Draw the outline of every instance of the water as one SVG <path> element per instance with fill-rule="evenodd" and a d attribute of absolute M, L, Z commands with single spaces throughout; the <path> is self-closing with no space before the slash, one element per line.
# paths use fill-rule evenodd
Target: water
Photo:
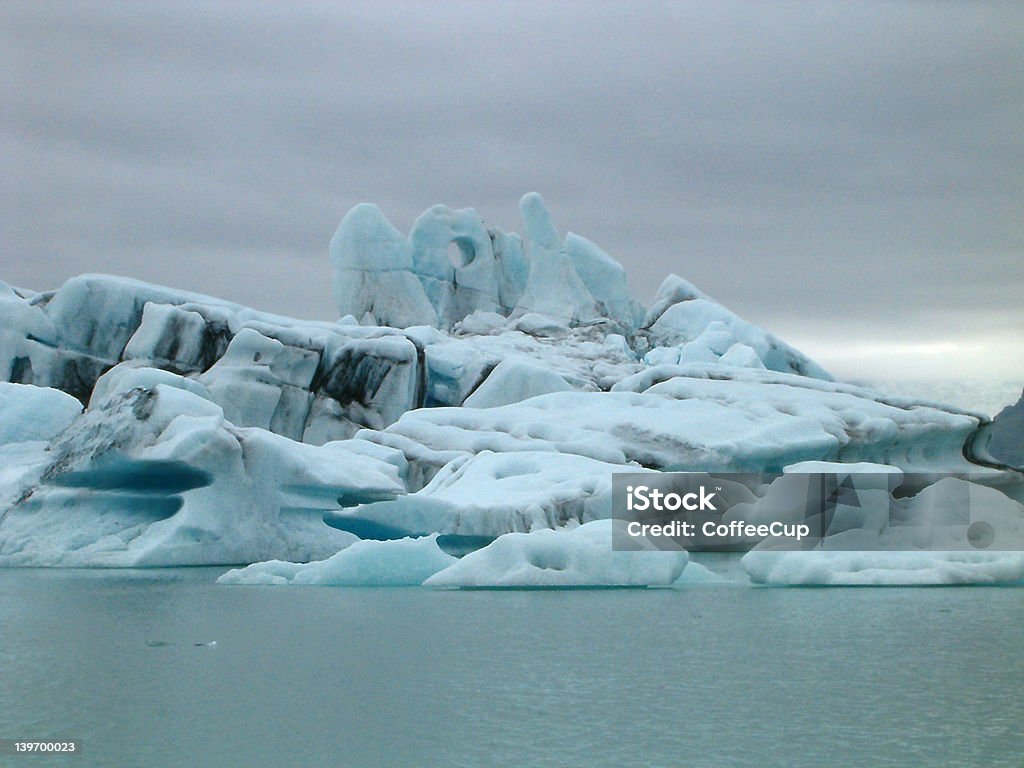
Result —
<path fill-rule="evenodd" d="M 79 739 L 84 753 L 76 757 L 8 757 L 11 765 L 130 766 L 828 766 L 1020 766 L 1024 761 L 1024 599 L 1024 592 L 1014 588 L 801 589 L 710 586 L 668 590 L 517 592 L 218 586 L 212 582 L 223 569 L 173 569 L 154 571 L 0 571 L 0 737 Z"/>

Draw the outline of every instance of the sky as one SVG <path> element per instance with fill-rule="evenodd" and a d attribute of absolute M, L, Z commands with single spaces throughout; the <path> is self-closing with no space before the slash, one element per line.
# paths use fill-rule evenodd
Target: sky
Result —
<path fill-rule="evenodd" d="M 359 201 L 375 202 L 402 232 L 433 203 L 475 208 L 490 225 L 521 232 L 516 203 L 527 190 L 541 192 L 559 229 L 586 235 L 625 265 L 634 297 L 649 304 L 664 276 L 677 272 L 745 318 L 774 332 L 843 378 L 1024 378 L 1024 3 L 575 3 L 94 3 L 4 2 L 0 12 L 0 281 L 42 291 L 82 272 L 113 273 L 219 296 L 264 310 L 311 319 L 335 319 L 326 246 L 344 213 Z"/>

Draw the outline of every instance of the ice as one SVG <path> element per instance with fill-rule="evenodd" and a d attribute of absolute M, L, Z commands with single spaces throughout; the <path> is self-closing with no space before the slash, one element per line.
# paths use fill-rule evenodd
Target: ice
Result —
<path fill-rule="evenodd" d="M 528 533 L 510 533 L 500 537 L 486 547 L 470 554 L 426 580 L 423 585 L 431 587 L 493 588 L 556 588 L 668 586 L 677 580 L 687 566 L 688 557 L 686 551 L 660 551 L 656 550 L 616 551 L 612 550 L 612 524 L 610 520 L 599 520 L 572 528 L 559 530 L 543 529 Z"/>
<path fill-rule="evenodd" d="M 262 430 L 236 428 L 224 419 L 222 408 L 186 389 L 161 383 L 114 392 L 77 418 L 50 444 L 46 464 L 35 483 L 9 507 L 0 524 L 0 565 L 120 566 L 222 564 L 281 558 L 299 560 L 326 557 L 352 541 L 353 537 L 323 523 L 323 512 L 403 493 L 404 460 L 394 451 L 356 441 L 311 447 Z"/>
<path fill-rule="evenodd" d="M 991 553 L 969 552 L 893 551 L 885 552 L 837 551 L 781 552 L 751 552 L 744 557 L 743 564 L 753 581 L 766 584 L 829 586 L 929 586 L 963 584 L 1009 584 L 1024 580 L 1024 552 L 997 552 Z"/>
<path fill-rule="evenodd" d="M 413 268 L 437 314 L 439 325 L 446 328 L 475 311 L 494 312 L 500 308 L 498 268 L 489 234 L 474 209 L 453 210 L 443 205 L 436 205 L 420 216 L 414 224 L 409 236 Z"/>
<path fill-rule="evenodd" d="M 352 518 L 384 528 L 395 527 L 404 534 L 420 535 L 432 532 L 465 536 L 496 536 L 509 532 L 561 527 L 571 522 L 579 523 L 610 517 L 612 473 L 619 471 L 643 472 L 641 467 L 628 468 L 581 456 L 524 450 L 510 453 L 483 452 L 471 457 L 457 457 L 449 461 L 420 492 L 331 514 L 326 517 L 328 523 L 350 531 Z"/>
<path fill-rule="evenodd" d="M 921 405 L 906 408 L 900 400 L 893 404 L 870 390 L 790 374 L 717 366 L 713 369 L 673 367 L 645 370 L 617 384 L 612 392 L 563 392 L 541 395 L 519 403 L 491 408 L 438 408 L 410 411 L 383 432 L 359 432 L 365 439 L 402 449 L 420 476 L 429 477 L 455 456 L 491 452 L 545 451 L 582 456 L 609 463 L 676 471 L 777 471 L 801 461 L 873 462 L 898 466 L 903 470 L 968 471 L 973 467 L 963 456 L 963 444 L 978 426 L 980 417 Z"/>
<path fill-rule="evenodd" d="M 1024 468 L 1024 392 L 1017 402 L 1002 409 L 995 417 L 989 432 L 987 451 L 994 459 L 1014 467 Z"/>
<path fill-rule="evenodd" d="M 481 384 L 463 403 L 464 407 L 481 408 L 489 408 L 522 401 L 538 395 L 562 391 L 570 391 L 574 388 L 557 374 L 545 368 L 528 363 L 514 360 L 507 360 L 498 364 Z"/>
<path fill-rule="evenodd" d="M 619 330 L 632 331 L 637 323 L 636 303 L 628 296 L 625 272 L 618 262 L 587 239 L 570 232 L 562 243 L 541 196 L 530 192 L 519 203 L 529 244 L 526 248 L 518 236 L 487 227 L 474 209 L 455 209 L 435 204 L 416 220 L 407 239 L 391 225 L 376 206 L 361 203 L 344 217 L 331 243 L 335 298 L 340 315 L 356 317 L 361 322 L 402 328 L 424 324 L 448 330 L 476 312 L 516 317 L 533 313 L 556 318 L 563 325 L 604 322 Z"/>
<path fill-rule="evenodd" d="M 256 563 L 245 568 L 232 570 L 218 578 L 220 584 L 270 585 L 361 586 L 418 586 L 429 577 L 456 562 L 455 558 L 438 548 L 436 535 L 419 538 L 409 538 L 387 541 L 357 541 L 326 560 L 306 563 L 296 563 L 278 560 Z"/>
<path fill-rule="evenodd" d="M 856 506 L 838 503 L 820 550 L 782 550 L 783 545 L 770 545 L 767 540 L 743 557 L 742 564 L 752 580 L 759 583 L 801 585 L 902 585 L 1000 583 L 1024 580 L 1024 506 L 995 487 L 957 477 L 943 477 L 908 498 L 892 498 L 891 487 L 863 487 L 864 483 L 880 479 L 876 474 L 853 475 L 857 496 Z M 772 503 L 767 498 L 750 510 L 731 509 L 729 513 L 756 522 L 759 505 Z M 982 475 L 981 479 L 998 480 L 995 475 Z"/>
<path fill-rule="evenodd" d="M 680 277 L 668 277 L 649 312 L 629 297 L 622 265 L 595 244 L 571 232 L 561 237 L 540 195 L 529 193 L 519 202 L 526 239 L 485 224 L 476 210 L 434 206 L 421 215 L 405 238 L 374 205 L 358 205 L 344 217 L 329 247 L 340 321 L 318 323 L 268 314 L 215 298 L 112 276 L 82 275 L 41 294 L 0 284 L 0 381 L 0 435 L 7 467 L 0 470 L 0 563 L 34 565 L 176 565 L 324 558 L 350 543 L 358 522 L 399 537 L 409 533 L 488 540 L 504 533 L 564 528 L 607 516 L 607 488 L 615 471 L 675 470 L 805 472 L 840 463 L 882 465 L 894 472 L 996 470 L 1003 461 L 988 455 L 999 431 L 978 414 L 835 382 L 802 354 L 723 307 Z"/>
<path fill-rule="evenodd" d="M 360 319 L 369 314 L 379 324 L 401 327 L 437 324 L 437 314 L 429 301 L 422 285 L 413 272 L 412 256 L 408 242 L 388 221 L 376 205 L 360 204 L 351 210 L 343 219 L 330 243 L 330 256 L 334 271 L 333 292 L 339 315 L 352 315 Z"/>
<path fill-rule="evenodd" d="M 801 353 L 765 331 L 743 320 L 678 276 L 670 275 L 662 284 L 652 306 L 645 317 L 643 328 L 653 347 L 674 348 L 676 360 L 666 349 L 653 349 L 646 361 L 652 365 L 670 363 L 711 362 L 728 354 L 733 344 L 740 344 L 752 351 L 763 367 L 774 371 L 795 373 L 821 379 L 832 380 L 827 373 Z M 749 352 L 738 348 L 724 363 L 756 366 Z"/>
<path fill-rule="evenodd" d="M 82 410 L 82 406 L 75 398 L 56 389 L 11 383 L 0 382 L 0 445 L 11 443 L 31 441 L 48 441 L 66 429 Z"/>

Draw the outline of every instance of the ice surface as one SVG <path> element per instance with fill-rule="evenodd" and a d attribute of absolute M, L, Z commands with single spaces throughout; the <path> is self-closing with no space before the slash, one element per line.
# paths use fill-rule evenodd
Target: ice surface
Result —
<path fill-rule="evenodd" d="M 512 360 L 506 360 L 497 365 L 478 388 L 464 401 L 463 406 L 477 408 L 488 408 L 522 401 L 538 395 L 561 391 L 570 391 L 574 388 L 557 374 L 550 370 L 529 363 Z"/>
<path fill-rule="evenodd" d="M 827 586 L 924 586 L 962 584 L 1006 584 L 1024 580 L 1024 552 L 955 552 L 899 551 L 868 552 L 854 551 L 816 551 L 776 553 L 755 551 L 744 556 L 743 564 L 751 579 L 759 584 Z"/>
<path fill-rule="evenodd" d="M 670 275 L 663 283 L 644 321 L 644 329 L 655 349 L 648 353 L 647 362 L 652 365 L 669 363 L 712 362 L 727 355 L 724 363 L 758 366 L 755 357 L 763 367 L 776 371 L 794 373 L 827 380 L 832 379 L 826 372 L 799 352 L 767 332 L 743 320 L 678 276 Z M 742 346 L 732 350 L 734 344 Z"/>
<path fill-rule="evenodd" d="M 285 558 L 297 560 L 328 556 L 354 538 L 323 523 L 324 511 L 403 493 L 403 460 L 392 451 L 354 441 L 317 447 L 298 443 L 263 430 L 236 428 L 224 419 L 221 407 L 183 388 L 161 384 L 114 392 L 73 421 L 49 446 L 45 467 L 29 490 L 14 501 L 0 523 L 0 564 L 83 566 L 202 565 Z"/>
<path fill-rule="evenodd" d="M 82 409 L 81 404 L 73 397 L 55 389 L 18 384 L 0 382 L 0 445 L 28 441 L 48 441 L 66 429 Z"/>
<path fill-rule="evenodd" d="M 326 518 L 330 524 L 349 529 L 345 519 L 353 517 L 382 526 L 396 526 L 406 534 L 437 532 L 467 536 L 498 536 L 507 532 L 564 527 L 568 522 L 581 523 L 610 516 L 612 473 L 619 471 L 645 471 L 637 467 L 628 468 L 577 455 L 529 451 L 502 453 L 484 451 L 474 456 L 456 458 L 446 463 L 426 487 L 416 493 L 331 514 Z"/>
<path fill-rule="evenodd" d="M 995 488 L 957 477 L 944 477 L 908 498 L 891 498 L 891 487 L 878 486 L 879 475 L 869 474 L 854 478 L 857 497 L 855 505 L 837 504 L 820 551 L 781 551 L 783 547 L 765 542 L 743 557 L 742 564 L 752 580 L 758 583 L 811 585 L 995 583 L 1024 580 L 1024 505 Z M 755 522 L 764 514 L 783 520 L 784 510 L 776 509 L 769 496 L 744 509 L 731 508 L 729 515 Z"/>
<path fill-rule="evenodd" d="M 408 242 L 387 220 L 376 205 L 360 204 L 351 210 L 343 219 L 330 243 L 330 256 L 334 271 L 334 298 L 341 316 L 350 314 L 360 319 L 369 313 L 378 324 L 402 327 L 425 324 L 437 324 L 437 315 L 429 301 L 422 285 L 413 272 L 412 256 Z"/>
<path fill-rule="evenodd" d="M 1015 404 L 1007 406 L 997 414 L 990 429 L 987 450 L 992 457 L 1011 466 L 1024 468 L 1024 392 Z"/>
<path fill-rule="evenodd" d="M 326 560 L 306 563 L 296 563 L 278 560 L 256 563 L 245 568 L 228 571 L 217 580 L 220 584 L 273 585 L 358 586 L 414 586 L 422 584 L 427 578 L 456 562 L 456 558 L 442 552 L 436 543 L 437 535 L 415 538 L 407 538 L 389 541 L 357 541 Z"/>
<path fill-rule="evenodd" d="M 612 525 L 610 520 L 600 520 L 572 528 L 558 530 L 544 529 L 528 533 L 508 533 L 486 547 L 470 554 L 426 580 L 424 586 L 476 588 L 552 588 L 668 586 L 677 580 L 686 568 L 688 557 L 686 551 L 613 551 L 612 546 Z"/>
<path fill-rule="evenodd" d="M 400 449 L 427 479 L 455 456 L 489 452 L 543 451 L 582 456 L 611 464 L 636 465 L 660 470 L 777 471 L 800 461 L 866 461 L 894 465 L 908 471 L 915 469 L 966 471 L 973 467 L 962 456 L 963 443 L 978 425 L 979 417 L 925 406 L 908 407 L 884 401 L 873 391 L 789 374 L 716 366 L 712 372 L 697 368 L 648 369 L 622 382 L 611 392 L 563 392 L 537 396 L 521 403 L 483 409 L 434 408 L 408 412 L 384 431 L 358 433 L 366 439 Z"/>

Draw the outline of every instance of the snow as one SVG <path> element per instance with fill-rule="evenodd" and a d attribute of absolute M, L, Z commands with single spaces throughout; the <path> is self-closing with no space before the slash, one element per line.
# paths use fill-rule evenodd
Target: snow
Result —
<path fill-rule="evenodd" d="M 426 580 L 423 585 L 430 587 L 494 588 L 548 588 L 668 586 L 677 580 L 686 568 L 688 557 L 686 551 L 612 551 L 612 525 L 610 520 L 600 520 L 572 528 L 559 530 L 544 529 L 528 533 L 510 533 L 500 537 L 486 547 L 470 554 Z"/>
<path fill-rule="evenodd" d="M 270 585 L 364 586 L 418 586 L 429 577 L 456 562 L 455 558 L 441 551 L 437 545 L 437 535 L 416 538 L 410 538 L 388 541 L 357 541 L 326 560 L 307 563 L 296 563 L 278 560 L 256 563 L 245 568 L 232 570 L 217 578 L 219 584 Z"/>

